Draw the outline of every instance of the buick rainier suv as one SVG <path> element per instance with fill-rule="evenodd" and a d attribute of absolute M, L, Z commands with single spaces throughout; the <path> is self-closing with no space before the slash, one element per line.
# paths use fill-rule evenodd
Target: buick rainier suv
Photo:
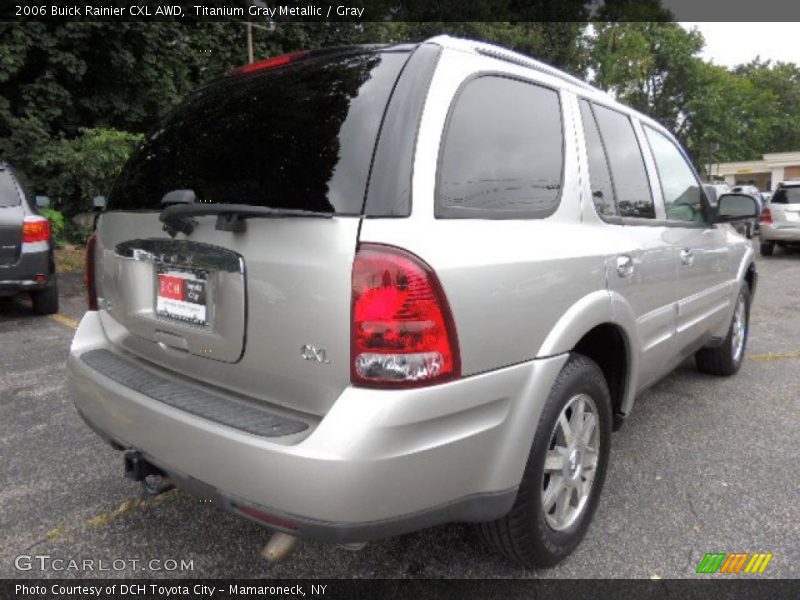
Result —
<path fill-rule="evenodd" d="M 88 309 L 73 340 L 68 363 L 77 389 L 75 405 L 88 426 L 125 456 L 126 474 L 155 494 L 172 484 L 277 531 L 274 540 L 314 539 L 352 545 L 453 521 L 474 522 L 489 545 L 530 568 L 555 564 L 579 545 L 597 508 L 609 462 L 612 433 L 632 411 L 636 395 L 691 356 L 704 373 L 728 377 L 739 371 L 747 345 L 749 311 L 757 280 L 752 247 L 729 223 L 757 217 L 752 196 L 725 193 L 713 209 L 685 152 L 665 128 L 579 80 L 513 51 L 466 40 L 438 37 L 416 45 L 340 48 L 291 54 L 243 66 L 195 92 L 154 131 L 122 171 L 87 248 Z"/>

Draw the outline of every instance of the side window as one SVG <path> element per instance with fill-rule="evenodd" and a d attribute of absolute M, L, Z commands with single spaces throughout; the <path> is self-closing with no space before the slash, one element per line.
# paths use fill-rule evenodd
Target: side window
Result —
<path fill-rule="evenodd" d="M 653 154 L 657 169 L 664 200 L 667 219 L 679 221 L 697 222 L 701 223 L 705 221 L 703 209 L 703 192 L 691 168 L 675 144 L 661 133 L 645 125 L 644 129 Z"/>
<path fill-rule="evenodd" d="M 20 205 L 21 201 L 17 186 L 10 172 L 0 165 L 0 208 L 16 206 Z"/>
<path fill-rule="evenodd" d="M 643 158 L 630 118 L 623 114 L 599 105 L 594 105 L 593 109 L 608 158 L 616 196 L 618 214 L 623 217 L 655 218 L 655 209 Z"/>
<path fill-rule="evenodd" d="M 796 187 L 779 187 L 772 197 L 771 203 L 784 204 L 800 204 L 800 187 Z"/>
<path fill-rule="evenodd" d="M 580 100 L 580 108 L 584 129 L 589 171 L 590 189 L 596 210 L 602 216 L 617 216 L 616 199 L 605 149 L 589 102 L 585 100 Z"/>
<path fill-rule="evenodd" d="M 561 108 L 557 92 L 534 84 L 499 76 L 482 76 L 465 83 L 451 111 L 441 150 L 437 183 L 435 214 L 437 218 L 544 218 L 556 211 L 560 199 L 563 165 L 563 141 Z"/>

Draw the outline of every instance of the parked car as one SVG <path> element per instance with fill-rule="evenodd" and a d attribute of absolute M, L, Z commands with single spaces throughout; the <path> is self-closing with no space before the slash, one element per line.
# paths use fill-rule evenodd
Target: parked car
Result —
<path fill-rule="evenodd" d="M 760 218 L 760 252 L 762 256 L 772 256 L 776 245 L 783 246 L 795 244 L 800 244 L 800 180 L 789 180 L 778 184 L 771 199 L 763 211 Z"/>
<path fill-rule="evenodd" d="M 38 314 L 52 314 L 58 311 L 58 290 L 50 223 L 48 219 L 38 213 L 33 199 L 23 186 L 16 172 L 9 163 L 0 161 L 0 296 L 9 296 L 25 293 L 30 295 L 34 312 Z"/>
<path fill-rule="evenodd" d="M 730 186 L 726 183 L 707 183 L 703 185 L 709 201 L 712 206 L 716 207 L 718 197 L 723 194 L 731 192 Z"/>
<path fill-rule="evenodd" d="M 265 554 L 283 558 L 299 536 L 335 542 L 365 542 L 451 521 L 473 521 L 491 546 L 527 566 L 552 565 L 567 556 L 581 540 L 597 507 L 609 463 L 612 428 L 632 412 L 635 396 L 692 355 L 703 373 L 734 375 L 743 362 L 756 275 L 752 246 L 727 223 L 758 214 L 751 196 L 727 193 L 712 210 L 686 153 L 665 128 L 579 80 L 513 51 L 473 41 L 438 37 L 417 45 L 336 49 L 283 56 L 244 67 L 198 91 L 168 118 L 123 169 L 89 246 L 87 278 L 91 301 L 69 351 L 76 406 L 86 422 L 124 456 L 128 476 L 158 490 L 168 481 L 277 531 Z"/>

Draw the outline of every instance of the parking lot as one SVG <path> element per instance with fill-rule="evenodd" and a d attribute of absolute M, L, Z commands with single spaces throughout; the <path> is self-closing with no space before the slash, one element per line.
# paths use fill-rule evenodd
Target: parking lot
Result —
<path fill-rule="evenodd" d="M 689 362 L 639 398 L 634 413 L 613 439 L 612 460 L 599 510 L 584 542 L 570 558 L 553 570 L 525 571 L 486 551 L 468 525 L 450 525 L 371 544 L 358 553 L 308 541 L 283 565 L 271 565 L 258 556 L 270 532 L 177 491 L 146 501 L 139 500 L 139 485 L 123 478 L 121 454 L 110 449 L 85 426 L 74 409 L 65 364 L 67 349 L 84 305 L 79 273 L 62 276 L 62 313 L 53 317 L 35 317 L 24 299 L 0 299 L 0 577 L 83 576 L 77 571 L 18 571 L 14 559 L 20 555 L 48 555 L 53 558 L 128 561 L 125 569 L 98 573 L 94 576 L 160 577 L 470 577 L 583 577 L 616 578 L 696 577 L 695 568 L 706 552 L 768 552 L 774 555 L 763 577 L 800 577 L 800 521 L 797 517 L 800 423 L 800 251 L 778 250 L 773 258 L 758 260 L 760 279 L 752 314 L 748 358 L 738 376 L 726 379 L 699 374 Z M 170 561 L 191 561 L 192 569 L 174 571 L 154 570 Z"/>

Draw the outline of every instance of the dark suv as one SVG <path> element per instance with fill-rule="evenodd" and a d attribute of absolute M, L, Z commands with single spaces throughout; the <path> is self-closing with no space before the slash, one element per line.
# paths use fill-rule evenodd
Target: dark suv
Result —
<path fill-rule="evenodd" d="M 23 292 L 29 293 L 32 299 L 33 311 L 39 314 L 52 314 L 58 311 L 58 291 L 50 223 L 48 219 L 38 214 L 29 194 L 22 185 L 17 175 L 9 164 L 0 161 L 0 296 L 8 296 Z"/>

